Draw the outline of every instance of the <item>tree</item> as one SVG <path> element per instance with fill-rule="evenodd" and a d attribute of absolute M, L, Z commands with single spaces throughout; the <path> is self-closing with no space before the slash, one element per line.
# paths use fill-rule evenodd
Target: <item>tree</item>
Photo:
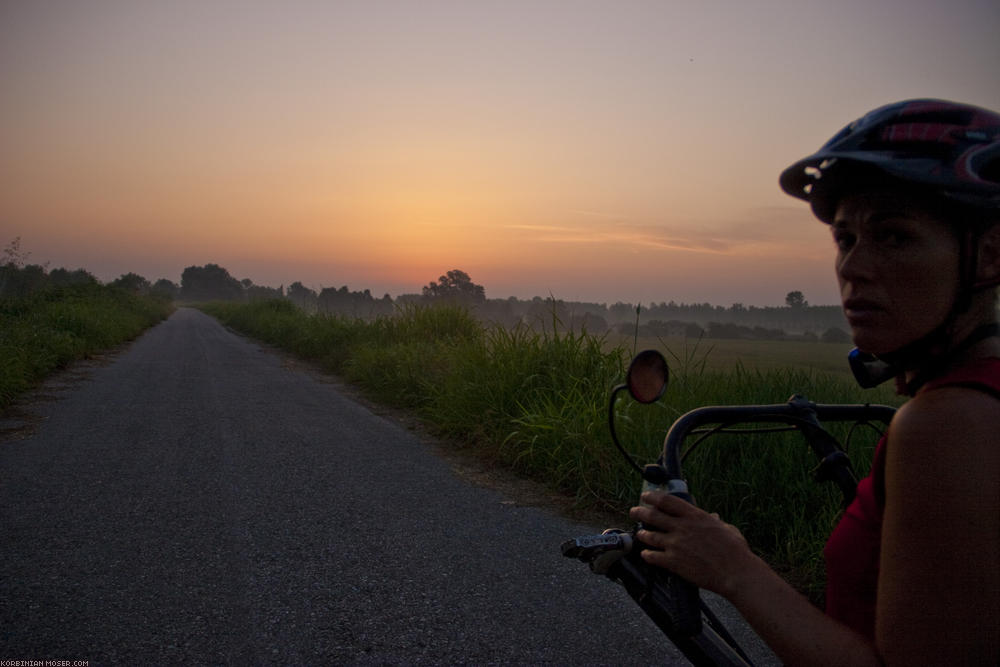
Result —
<path fill-rule="evenodd" d="M 148 292 L 150 288 L 150 283 L 146 278 L 133 272 L 121 275 L 118 279 L 112 281 L 111 286 L 133 293 L 140 294 L 144 294 Z"/>
<path fill-rule="evenodd" d="M 64 268 L 57 268 L 49 272 L 49 284 L 55 287 L 66 287 L 76 285 L 96 285 L 98 282 L 96 278 L 84 269 L 78 269 L 71 271 Z"/>
<path fill-rule="evenodd" d="M 151 287 L 151 294 L 172 300 L 177 298 L 180 293 L 180 286 L 166 278 L 160 278 Z"/>
<path fill-rule="evenodd" d="M 687 323 L 684 330 L 684 336 L 687 338 L 702 338 L 705 334 L 705 330 L 701 326 L 696 323 Z"/>
<path fill-rule="evenodd" d="M 824 332 L 820 338 L 821 342 L 844 344 L 851 342 L 851 336 L 838 327 L 831 327 Z"/>
<path fill-rule="evenodd" d="M 427 299 L 445 299 L 470 304 L 483 303 L 486 299 L 484 286 L 473 283 L 469 275 L 463 271 L 455 269 L 439 277 L 437 282 L 432 281 L 422 289 L 423 296 Z"/>
<path fill-rule="evenodd" d="M 192 266 L 188 267 L 183 271 L 181 279 L 181 298 L 188 300 L 242 300 L 244 296 L 244 287 L 238 280 L 231 276 L 225 268 L 215 264 L 208 264 L 202 267 Z"/>
<path fill-rule="evenodd" d="M 567 330 L 571 327 L 572 314 L 565 302 L 551 297 L 546 299 L 534 297 L 525 315 L 526 324 L 539 330 L 544 330 L 549 327 Z"/>
<path fill-rule="evenodd" d="M 20 247 L 21 240 L 19 235 L 13 239 L 4 249 L 3 254 L 3 262 L 0 266 L 0 296 L 5 296 L 17 290 L 16 282 L 18 284 L 19 273 L 24 266 L 25 262 L 30 255 L 30 253 L 22 251 Z"/>
<path fill-rule="evenodd" d="M 286 295 L 291 302 L 301 309 L 309 312 L 316 311 L 318 295 L 314 290 L 305 286 L 297 280 L 288 287 Z"/>
<path fill-rule="evenodd" d="M 16 266 L 14 261 L 0 267 L 0 297 L 7 298 L 22 298 L 44 289 L 48 283 L 48 278 L 45 267 L 33 264 L 20 267 Z"/>
<path fill-rule="evenodd" d="M 787 306 L 796 309 L 808 307 L 808 302 L 806 301 L 802 292 L 797 290 L 787 293 L 785 300 Z"/>
<path fill-rule="evenodd" d="M 578 316 L 574 314 L 571 318 L 569 325 L 570 330 L 600 334 L 606 332 L 609 328 L 607 321 L 603 316 L 589 312 L 585 312 Z"/>
<path fill-rule="evenodd" d="M 613 321 L 634 322 L 634 319 L 636 308 L 633 304 L 618 301 L 608 308 L 609 315 Z"/>
<path fill-rule="evenodd" d="M 30 256 L 31 252 L 22 251 L 20 247 L 21 241 L 20 235 L 13 239 L 4 250 L 4 265 L 13 267 L 19 269 L 25 266 L 26 261 Z"/>
<path fill-rule="evenodd" d="M 275 288 L 264 286 L 250 284 L 245 290 L 246 296 L 248 301 L 264 301 L 284 298 L 284 291 L 282 286 Z"/>

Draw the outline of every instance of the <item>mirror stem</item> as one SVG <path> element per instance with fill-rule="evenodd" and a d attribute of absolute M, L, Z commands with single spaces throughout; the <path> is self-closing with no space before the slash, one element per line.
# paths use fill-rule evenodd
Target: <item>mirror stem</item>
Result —
<path fill-rule="evenodd" d="M 615 406 L 617 395 L 622 391 L 628 389 L 627 385 L 623 384 L 616 387 L 612 390 L 609 405 L 609 425 L 612 441 L 628 462 L 636 471 L 642 474 L 643 470 L 627 452 L 618 440 L 615 427 Z"/>

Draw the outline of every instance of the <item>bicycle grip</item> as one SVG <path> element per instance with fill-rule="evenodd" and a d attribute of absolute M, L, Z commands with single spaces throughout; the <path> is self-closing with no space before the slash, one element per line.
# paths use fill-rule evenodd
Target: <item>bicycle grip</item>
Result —
<path fill-rule="evenodd" d="M 701 632 L 702 621 L 699 591 L 694 584 L 671 572 L 662 572 L 661 583 L 666 590 L 666 599 L 662 601 L 678 633 L 687 636 L 694 636 Z M 644 490 L 655 489 L 665 491 L 691 504 L 695 504 L 684 479 L 670 479 L 663 467 L 653 464 L 646 466 L 643 472 Z"/>
<path fill-rule="evenodd" d="M 701 632 L 702 626 L 701 607 L 699 590 L 695 585 L 676 574 L 670 572 L 667 576 L 667 585 L 672 606 L 670 611 L 679 632 L 689 636 L 693 636 Z M 680 498 L 694 505 L 693 497 L 687 492 L 686 485 L 681 481 L 674 481 L 670 494 Z"/>

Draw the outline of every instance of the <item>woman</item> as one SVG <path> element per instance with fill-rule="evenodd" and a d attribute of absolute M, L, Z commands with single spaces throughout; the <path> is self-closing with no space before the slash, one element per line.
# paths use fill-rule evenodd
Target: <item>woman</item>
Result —
<path fill-rule="evenodd" d="M 971 106 L 935 100 L 911 100 L 876 109 L 840 132 L 815 154 L 784 170 L 780 183 L 786 192 L 809 202 L 816 217 L 830 225 L 836 248 L 836 269 L 844 310 L 855 342 L 868 364 L 857 364 L 856 373 L 866 387 L 893 376 L 900 392 L 913 397 L 898 411 L 878 447 L 870 476 L 859 484 L 857 497 L 839 522 L 825 549 L 828 579 L 826 613 L 816 609 L 754 554 L 736 528 L 678 499 L 656 491 L 642 495 L 649 507 L 633 507 L 630 516 L 656 531 L 641 531 L 639 537 L 651 547 L 642 554 L 645 561 L 671 570 L 729 599 L 782 660 L 789 664 L 1000 665 L 1000 341 L 998 337 L 996 285 L 1000 284 L 1000 114 Z"/>

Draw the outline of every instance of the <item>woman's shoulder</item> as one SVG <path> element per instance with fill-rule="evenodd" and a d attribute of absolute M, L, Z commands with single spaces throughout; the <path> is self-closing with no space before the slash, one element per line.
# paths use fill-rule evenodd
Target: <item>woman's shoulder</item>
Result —
<path fill-rule="evenodd" d="M 948 439 L 949 434 L 967 437 L 975 432 L 995 440 L 1000 439 L 1000 395 L 977 387 L 963 384 L 948 384 L 935 387 L 930 391 L 922 392 L 899 408 L 892 422 L 891 435 L 908 440 L 914 438 L 921 440 L 932 438 L 939 441 L 943 437 Z"/>
<path fill-rule="evenodd" d="M 943 432 L 1000 424 L 1000 358 L 988 357 L 953 369 L 927 382 L 915 397 L 901 407 L 893 421 L 893 428 L 908 435 L 930 432 L 938 436 Z M 1000 433 L 1000 429 L 994 428 L 991 433 Z"/>
<path fill-rule="evenodd" d="M 952 482 L 962 484 L 981 477 L 983 482 L 992 478 L 1000 486 L 1000 395 L 967 384 L 944 384 L 922 392 L 902 406 L 893 418 L 888 437 L 889 467 L 901 474 L 900 467 L 910 472 L 902 477 L 912 483 L 924 483 L 935 477 L 937 484 Z"/>

